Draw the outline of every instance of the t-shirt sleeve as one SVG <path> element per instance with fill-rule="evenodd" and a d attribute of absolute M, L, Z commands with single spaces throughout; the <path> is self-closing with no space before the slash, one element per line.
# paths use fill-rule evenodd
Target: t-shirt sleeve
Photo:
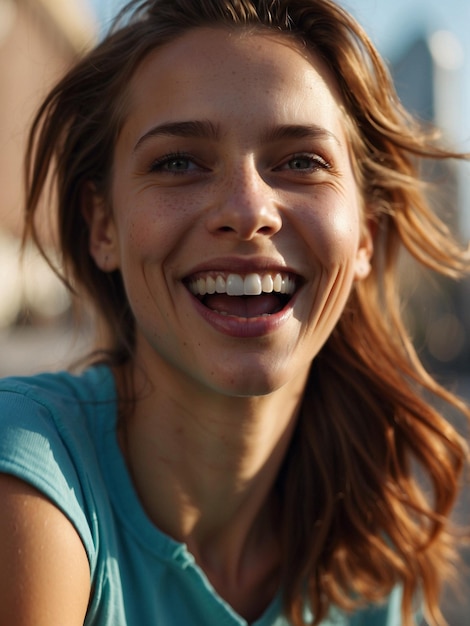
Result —
<path fill-rule="evenodd" d="M 359 612 L 353 615 L 351 619 L 350 626 L 402 626 L 401 608 L 402 600 L 402 590 L 401 586 L 397 585 L 385 603 Z M 415 618 L 415 625 L 421 624 L 421 615 L 416 611 Z"/>
<path fill-rule="evenodd" d="M 11 474 L 35 487 L 58 507 L 74 525 L 85 547 L 90 563 L 94 560 L 94 544 L 90 521 L 89 503 L 84 496 L 84 483 L 87 479 L 86 472 L 81 466 L 79 434 L 61 427 L 54 413 L 64 408 L 43 400 L 23 383 L 13 383 L 5 387 L 5 383 L 0 386 L 0 472 Z"/>

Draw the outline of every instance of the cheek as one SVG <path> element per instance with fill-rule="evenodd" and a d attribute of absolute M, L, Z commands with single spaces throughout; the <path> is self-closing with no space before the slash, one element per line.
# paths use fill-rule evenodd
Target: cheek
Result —
<path fill-rule="evenodd" d="M 136 203 L 125 207 L 121 214 L 120 244 L 123 255 L 126 255 L 128 262 L 142 261 L 148 258 L 156 258 L 161 255 L 168 246 L 172 236 L 177 230 L 177 224 L 169 219 L 166 212 L 159 210 L 155 203 L 142 206 Z"/>
<path fill-rule="evenodd" d="M 127 216 L 125 220 L 125 226 L 133 241 L 151 246 L 157 241 L 161 246 L 166 246 L 179 240 L 183 235 L 197 220 L 200 203 L 197 194 L 179 193 L 166 193 L 162 190 L 149 187 L 137 193 L 132 204 L 124 211 Z"/>
<path fill-rule="evenodd" d="M 339 211 L 333 215 L 331 222 L 331 229 L 332 239 L 335 243 L 347 256 L 357 251 L 360 235 L 360 224 L 357 207 L 346 205 Z"/>
<path fill-rule="evenodd" d="M 122 252 L 125 257 L 122 261 L 127 261 L 127 264 L 132 264 L 132 262 L 140 261 L 147 256 L 155 245 L 155 224 L 149 224 L 148 220 L 142 220 L 137 216 L 125 221 L 121 233 L 121 248 Z"/>
<path fill-rule="evenodd" d="M 324 267 L 342 265 L 354 260 L 358 248 L 360 236 L 360 224 L 358 210 L 354 203 L 350 204 L 346 203 L 338 203 L 323 210 L 311 212 L 304 222 L 305 231 L 308 235 L 310 249 Z"/>

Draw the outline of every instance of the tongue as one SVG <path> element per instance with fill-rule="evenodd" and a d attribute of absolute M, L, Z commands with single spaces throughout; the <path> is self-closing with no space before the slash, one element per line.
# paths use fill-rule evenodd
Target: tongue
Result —
<path fill-rule="evenodd" d="M 257 296 L 229 296 L 225 294 L 206 295 L 203 301 L 205 305 L 215 311 L 222 312 L 234 316 L 248 318 L 257 317 L 266 314 L 273 314 L 281 310 L 283 305 L 279 296 L 272 294 L 264 294 Z"/>

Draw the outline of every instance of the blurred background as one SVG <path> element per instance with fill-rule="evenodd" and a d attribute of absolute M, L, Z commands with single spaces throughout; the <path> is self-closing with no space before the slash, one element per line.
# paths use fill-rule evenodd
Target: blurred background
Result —
<path fill-rule="evenodd" d="M 68 66 L 104 35 L 117 10 L 124 5 L 124 0 L 0 0 L 0 376 L 35 372 L 41 369 L 59 369 L 85 351 L 89 345 L 90 330 L 85 323 L 81 332 L 72 331 L 70 298 L 60 282 L 33 248 L 27 247 L 22 266 L 19 260 L 22 206 L 22 161 L 28 127 L 36 108 L 49 88 Z M 458 150 L 470 150 L 470 1 L 464 0 L 342 0 L 342 4 L 360 21 L 387 61 L 403 103 L 423 120 L 435 122 L 442 130 L 447 142 Z M 470 399 L 470 279 L 457 284 L 419 274 L 404 258 L 407 321 L 423 360 L 444 383 Z M 470 167 L 453 164 L 433 173 L 438 183 L 444 217 L 465 243 L 470 239 Z M 463 570 L 460 577 L 466 585 L 461 600 L 447 594 L 443 606 L 450 626 L 468 626 L 470 622 L 470 576 Z M 464 496 L 456 514 L 470 523 L 470 498 Z M 470 568 L 470 556 L 463 555 Z"/>

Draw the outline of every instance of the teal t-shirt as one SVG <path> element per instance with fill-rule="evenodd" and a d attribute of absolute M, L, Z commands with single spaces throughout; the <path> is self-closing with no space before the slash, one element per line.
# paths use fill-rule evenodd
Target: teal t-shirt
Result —
<path fill-rule="evenodd" d="M 80 536 L 89 559 L 93 590 L 85 626 L 247 626 L 247 622 L 219 597 L 185 546 L 158 530 L 147 517 L 138 499 L 119 448 L 116 435 L 117 407 L 113 374 L 107 366 L 89 368 L 80 377 L 64 372 L 24 378 L 13 378 L 0 381 L 0 471 L 14 475 L 33 485 L 59 507 L 72 522 Z M 334 610 L 323 626 L 396 626 L 400 624 L 400 594 L 398 589 L 386 605 L 361 611 L 350 617 Z M 281 600 L 278 596 L 253 626 L 289 626 L 281 612 Z"/>

